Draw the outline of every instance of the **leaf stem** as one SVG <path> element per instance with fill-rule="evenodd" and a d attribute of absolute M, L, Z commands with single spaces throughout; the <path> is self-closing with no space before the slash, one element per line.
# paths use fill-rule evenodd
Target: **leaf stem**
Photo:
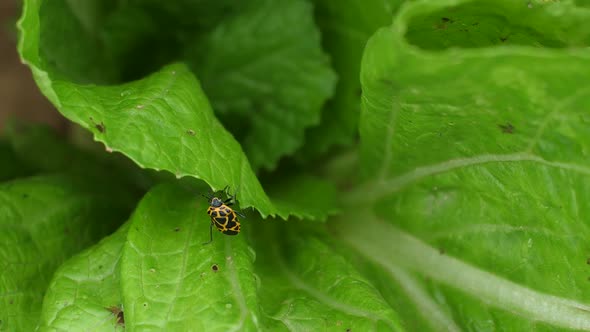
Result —
<path fill-rule="evenodd" d="M 543 322 L 566 328 L 590 331 L 590 305 L 572 300 L 543 293 L 523 286 L 450 256 L 442 254 L 437 250 L 415 237 L 379 220 L 367 211 L 360 211 L 362 215 L 351 215 L 343 222 L 338 224 L 335 230 L 336 235 L 371 261 L 379 265 L 390 273 L 399 269 L 416 272 L 442 284 L 449 286 L 477 298 L 491 306 L 512 312 L 529 320 Z M 363 222 L 358 222 L 362 216 Z"/>

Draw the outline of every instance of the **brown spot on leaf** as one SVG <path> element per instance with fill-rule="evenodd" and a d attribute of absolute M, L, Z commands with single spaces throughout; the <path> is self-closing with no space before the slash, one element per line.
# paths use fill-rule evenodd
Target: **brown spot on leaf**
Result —
<path fill-rule="evenodd" d="M 213 264 L 211 267 L 212 271 L 215 272 L 219 271 L 219 266 L 217 264 Z"/>
<path fill-rule="evenodd" d="M 503 133 L 511 134 L 514 133 L 515 128 L 514 127 L 512 124 L 508 123 L 504 124 L 501 124 L 497 126 L 502 130 Z"/>
<path fill-rule="evenodd" d="M 93 122 L 95 127 L 100 133 L 104 133 L 106 130 L 106 128 L 103 122 L 97 123 L 94 121 L 93 117 L 88 118 Z"/>
<path fill-rule="evenodd" d="M 191 136 L 195 136 L 195 131 L 191 129 L 188 129 L 186 133 Z"/>
<path fill-rule="evenodd" d="M 105 308 L 109 311 L 114 315 L 116 319 L 116 323 L 121 326 L 124 326 L 125 324 L 124 317 L 124 313 L 122 309 L 117 306 L 112 306 L 107 308 Z"/>
<path fill-rule="evenodd" d="M 106 130 L 106 128 L 103 122 L 99 122 L 101 123 L 95 124 L 95 128 L 101 133 L 104 133 Z"/>

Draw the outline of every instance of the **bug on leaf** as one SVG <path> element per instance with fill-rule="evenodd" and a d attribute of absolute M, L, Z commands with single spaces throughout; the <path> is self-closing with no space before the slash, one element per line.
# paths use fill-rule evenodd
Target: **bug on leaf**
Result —
<path fill-rule="evenodd" d="M 240 223 L 238 217 L 246 218 L 243 214 L 234 210 L 230 206 L 237 203 L 236 194 L 230 196 L 227 185 L 221 192 L 221 194 L 225 194 L 228 198 L 223 201 L 222 195 L 216 195 L 214 192 L 204 197 L 208 198 L 209 205 L 207 212 L 211 219 L 210 228 L 210 240 L 203 244 L 210 244 L 213 240 L 212 233 L 213 225 L 222 233 L 228 235 L 237 235 L 240 231 Z"/>

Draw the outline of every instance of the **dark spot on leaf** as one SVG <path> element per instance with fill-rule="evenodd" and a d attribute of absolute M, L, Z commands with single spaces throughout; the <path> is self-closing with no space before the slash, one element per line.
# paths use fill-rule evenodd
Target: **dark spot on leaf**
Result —
<path fill-rule="evenodd" d="M 22 198 L 26 199 L 27 198 L 29 197 L 29 194 L 25 194 L 27 193 L 23 194 L 22 193 Z"/>
<path fill-rule="evenodd" d="M 452 23 L 455 21 L 451 19 L 446 17 L 442 17 L 441 20 L 443 22 L 448 23 L 446 22 L 450 23 Z"/>
<path fill-rule="evenodd" d="M 443 255 L 447 252 L 446 251 L 445 249 L 441 247 L 440 249 L 439 247 L 439 254 Z"/>
<path fill-rule="evenodd" d="M 95 128 L 101 133 L 104 133 L 106 130 L 106 128 L 103 122 L 97 124 L 95 124 Z"/>
<path fill-rule="evenodd" d="M 211 268 L 213 272 L 217 272 L 219 269 L 218 265 L 217 264 L 213 264 L 211 267 Z"/>
<path fill-rule="evenodd" d="M 119 325 L 124 326 L 125 323 L 124 318 L 124 313 L 119 307 L 115 306 L 110 306 L 112 307 L 105 308 L 109 311 L 116 317 L 116 323 Z"/>
<path fill-rule="evenodd" d="M 351 328 L 347 328 L 346 331 L 346 332 L 350 332 L 353 330 Z"/>
<path fill-rule="evenodd" d="M 13 298 L 12 300 L 11 298 L 9 301 L 9 304 L 13 304 L 14 302 Z"/>
<path fill-rule="evenodd" d="M 473 26 L 475 26 L 479 25 L 479 22 L 476 22 L 471 25 Z"/>
<path fill-rule="evenodd" d="M 396 85 L 394 81 L 387 79 L 380 79 L 379 81 L 384 84 L 394 86 Z"/>
<path fill-rule="evenodd" d="M 512 124 L 508 123 L 504 124 L 501 124 L 497 126 L 502 130 L 503 133 L 511 134 L 514 133 L 515 128 L 514 127 Z"/>
<path fill-rule="evenodd" d="M 434 25 L 434 28 L 437 30 L 446 30 L 447 28 L 447 24 L 445 23 L 441 23 Z"/>
<path fill-rule="evenodd" d="M 104 133 L 106 130 L 106 128 L 103 122 L 101 121 L 100 123 L 96 123 L 92 117 L 88 118 L 93 122 L 95 127 L 100 133 Z"/>
<path fill-rule="evenodd" d="M 357 91 L 357 95 L 360 97 L 362 94 L 362 88 L 359 88 Z"/>
<path fill-rule="evenodd" d="M 100 265 L 99 264 L 98 269 L 102 269 L 103 267 L 104 266 Z"/>
<path fill-rule="evenodd" d="M 501 42 L 505 42 L 508 38 L 508 36 L 504 37 L 500 37 Z"/>
<path fill-rule="evenodd" d="M 588 258 L 586 262 L 589 266 L 590 264 L 590 258 Z"/>
<path fill-rule="evenodd" d="M 458 31 L 465 32 L 469 32 L 469 30 L 465 28 L 463 28 Z"/>
<path fill-rule="evenodd" d="M 146 307 L 148 306 L 148 303 L 143 303 L 143 306 Z"/>
<path fill-rule="evenodd" d="M 189 129 L 188 131 L 187 129 L 187 134 L 191 136 L 195 136 L 195 131 L 191 129 Z"/>
<path fill-rule="evenodd" d="M 175 232 L 179 232 L 180 231 L 180 227 L 176 227 L 174 230 Z"/>

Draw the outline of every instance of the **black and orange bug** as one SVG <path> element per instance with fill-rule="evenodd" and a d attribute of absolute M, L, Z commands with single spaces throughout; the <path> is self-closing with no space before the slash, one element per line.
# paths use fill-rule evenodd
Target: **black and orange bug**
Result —
<path fill-rule="evenodd" d="M 237 211 L 233 210 L 230 206 L 237 202 L 236 195 L 230 195 L 228 190 L 229 188 L 227 185 L 221 192 L 221 194 L 225 194 L 228 198 L 224 200 L 220 197 L 222 196 L 214 193 L 204 196 L 208 199 L 209 205 L 207 212 L 211 219 L 210 228 L 210 241 L 203 244 L 208 244 L 213 241 L 212 232 L 213 225 L 222 233 L 228 235 L 237 235 L 240 231 L 240 223 L 238 217 L 246 218 L 243 214 Z"/>

